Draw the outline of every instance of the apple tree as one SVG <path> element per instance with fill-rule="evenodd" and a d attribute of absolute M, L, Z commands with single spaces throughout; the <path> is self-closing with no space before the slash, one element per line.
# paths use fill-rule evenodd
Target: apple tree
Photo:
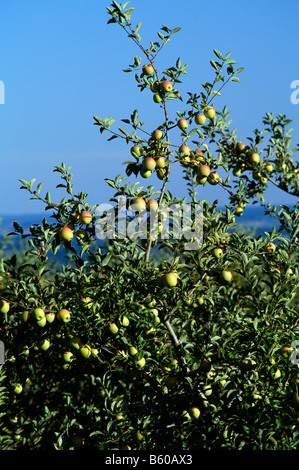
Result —
<path fill-rule="evenodd" d="M 40 224 L 32 225 L 27 232 L 15 221 L 13 234 L 28 242 L 26 256 L 10 256 L 1 259 L 0 330 L 6 349 L 6 361 L 0 368 L 0 447 L 10 449 L 148 449 L 152 450 L 233 449 L 298 449 L 299 376 L 296 346 L 299 339 L 299 204 L 299 164 L 292 157 L 299 147 L 291 147 L 290 122 L 285 116 L 267 113 L 263 121 L 264 128 L 241 142 L 231 127 L 228 108 L 217 109 L 217 98 L 228 84 L 239 81 L 240 71 L 230 54 L 214 50 L 210 64 L 215 78 L 184 98 L 181 83 L 187 68 L 179 57 L 174 65 L 164 68 L 157 63 L 168 43 L 179 30 L 163 26 L 149 47 L 144 46 L 140 35 L 141 23 L 135 24 L 131 19 L 134 8 L 113 1 L 108 9 L 109 23 L 119 25 L 142 57 L 136 56 L 125 71 L 134 77 L 138 89 L 157 105 L 157 126 L 151 129 L 140 118 L 140 111 L 135 109 L 117 126 L 112 118 L 94 116 L 95 127 L 110 141 L 121 139 L 127 154 L 124 173 L 106 181 L 111 189 L 110 210 L 98 215 L 98 204 L 89 201 L 87 192 L 74 193 L 71 168 L 62 163 L 53 169 L 61 179 L 58 185 L 66 193 L 61 200 L 53 202 L 49 191 L 42 195 L 42 183 L 20 180 L 23 188 L 34 198 L 44 202 L 46 215 Z M 257 237 L 236 228 L 249 203 L 263 205 L 266 215 L 280 222 L 278 228 Z M 186 250 L 187 232 L 180 226 L 177 215 L 166 209 L 175 206 L 180 216 L 186 206 L 201 208 L 201 243 L 191 248 Z M 271 184 L 294 197 L 294 206 L 265 204 L 264 195 Z M 130 236 L 120 231 L 118 217 L 124 212 L 124 227 L 128 228 L 136 218 L 130 207 L 145 223 L 144 237 Z M 178 166 L 186 185 L 186 195 L 182 200 L 169 190 L 172 172 Z M 229 199 L 224 211 L 217 200 L 208 201 L 204 198 L 207 185 L 218 186 Z M 53 269 L 52 258 L 64 252 L 67 256 L 57 269 Z M 103 240 L 99 236 L 99 226 L 109 231 L 113 227 L 112 235 Z M 157 232 L 153 232 L 148 220 L 155 213 Z M 167 223 L 172 234 L 167 238 L 162 236 Z M 102 224 L 108 211 L 111 217 L 110 226 Z M 198 228 L 191 213 L 189 226 Z M 123 210 L 119 209 L 119 200 L 124 201 Z M 179 227 L 181 237 L 173 236 Z"/>

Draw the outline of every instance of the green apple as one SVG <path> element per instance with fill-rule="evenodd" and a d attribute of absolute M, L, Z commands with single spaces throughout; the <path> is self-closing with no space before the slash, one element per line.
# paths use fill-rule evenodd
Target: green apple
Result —
<path fill-rule="evenodd" d="M 2 299 L 0 302 L 0 312 L 4 314 L 8 313 L 9 309 L 10 309 L 10 305 L 7 301 Z"/>
<path fill-rule="evenodd" d="M 214 171 L 209 174 L 208 179 L 209 184 L 214 185 L 215 185 L 222 181 L 219 175 L 216 171 Z"/>
<path fill-rule="evenodd" d="M 143 368 L 145 365 L 146 361 L 144 357 L 140 358 L 139 360 L 135 360 L 135 362 L 134 362 L 136 366 L 136 367 L 141 368 Z"/>
<path fill-rule="evenodd" d="M 202 184 L 202 185 L 206 183 L 207 181 L 207 177 L 204 177 L 197 175 L 196 180 L 198 184 Z"/>
<path fill-rule="evenodd" d="M 112 323 L 109 324 L 109 331 L 113 334 L 117 334 L 118 332 L 118 328 L 116 324 L 112 322 Z"/>
<path fill-rule="evenodd" d="M 44 339 L 39 342 L 39 348 L 45 351 L 49 349 L 50 345 L 50 341 L 48 339 Z"/>
<path fill-rule="evenodd" d="M 138 352 L 138 351 L 134 346 L 130 346 L 129 349 L 129 354 L 130 356 L 134 356 L 139 353 Z"/>
<path fill-rule="evenodd" d="M 71 346 L 78 350 L 83 346 L 82 340 L 79 337 L 75 336 L 76 337 L 71 336 L 69 342 L 70 346 Z"/>
<path fill-rule="evenodd" d="M 258 164 L 260 162 L 260 158 L 258 154 L 255 152 L 254 152 L 250 155 L 250 159 L 251 163 L 256 164 Z"/>
<path fill-rule="evenodd" d="M 85 358 L 89 358 L 89 357 L 91 354 L 91 347 L 88 345 L 83 345 L 80 349 L 79 351 L 81 355 Z"/>
<path fill-rule="evenodd" d="M 186 130 L 188 127 L 188 123 L 186 119 L 180 118 L 182 119 L 179 119 L 177 124 L 179 129 L 182 130 Z"/>
<path fill-rule="evenodd" d="M 144 74 L 144 75 L 148 75 L 149 76 L 153 74 L 154 72 L 154 68 L 152 64 L 145 64 L 142 68 L 142 70 Z"/>
<path fill-rule="evenodd" d="M 140 170 L 140 174 L 142 178 L 148 178 L 152 175 L 152 171 L 144 169 L 145 168 L 141 168 Z"/>
<path fill-rule="evenodd" d="M 152 133 L 152 135 L 151 133 L 153 139 L 159 141 L 157 140 L 161 140 L 163 136 L 163 132 L 159 129 L 155 129 Z"/>
<path fill-rule="evenodd" d="M 87 233 L 85 229 L 81 228 L 79 228 L 76 232 L 76 234 L 77 238 L 82 239 L 84 239 L 85 238 Z"/>
<path fill-rule="evenodd" d="M 64 308 L 57 313 L 57 319 L 62 322 L 65 323 L 69 322 L 71 319 L 71 315 L 70 311 Z"/>
<path fill-rule="evenodd" d="M 130 322 L 127 316 L 124 315 L 120 320 L 120 322 L 121 326 L 125 327 L 129 326 Z"/>
<path fill-rule="evenodd" d="M 161 156 L 157 158 L 156 161 L 156 168 L 164 168 L 165 164 L 166 164 L 165 159 L 165 158 Z"/>
<path fill-rule="evenodd" d="M 220 248 L 215 248 L 213 251 L 213 256 L 217 258 L 221 258 L 223 254 L 223 250 Z"/>
<path fill-rule="evenodd" d="M 21 384 L 17 383 L 16 385 L 15 383 L 14 389 L 14 393 L 19 394 L 22 392 L 23 388 Z"/>
<path fill-rule="evenodd" d="M 238 167 L 236 167 L 235 169 L 234 167 L 233 174 L 233 175 L 238 177 L 239 176 L 242 174 L 242 168 Z"/>
<path fill-rule="evenodd" d="M 158 179 L 163 180 L 166 176 L 167 172 L 165 168 L 159 168 L 156 172 Z"/>
<path fill-rule="evenodd" d="M 210 167 L 207 165 L 200 165 L 197 169 L 197 173 L 199 177 L 208 177 L 210 175 L 211 171 Z"/>
<path fill-rule="evenodd" d="M 144 437 L 140 431 L 139 430 L 136 432 L 136 436 L 137 440 L 141 441 L 141 439 L 142 441 Z"/>
<path fill-rule="evenodd" d="M 276 249 L 276 245 L 272 242 L 268 242 L 266 245 L 265 249 L 267 253 L 274 253 Z"/>
<path fill-rule="evenodd" d="M 35 308 L 32 313 L 33 318 L 38 321 L 43 320 L 41 319 L 45 318 L 45 313 L 43 309 L 41 308 Z"/>
<path fill-rule="evenodd" d="M 98 357 L 99 352 L 97 348 L 91 348 L 91 355 L 94 357 Z"/>
<path fill-rule="evenodd" d="M 227 270 L 223 270 L 221 273 L 221 277 L 223 281 L 228 282 L 228 283 L 232 281 L 233 277 L 233 275 L 231 271 Z"/>
<path fill-rule="evenodd" d="M 27 322 L 31 316 L 30 313 L 31 312 L 27 310 L 23 312 L 22 317 L 25 323 L 26 322 Z"/>
<path fill-rule="evenodd" d="M 149 170 L 152 171 L 156 166 L 156 161 L 151 157 L 145 157 L 142 162 L 142 166 L 145 170 Z"/>
<path fill-rule="evenodd" d="M 46 316 L 44 316 L 41 320 L 37 320 L 36 324 L 41 327 L 44 327 L 46 325 L 47 321 Z"/>
<path fill-rule="evenodd" d="M 153 101 L 156 103 L 161 103 L 163 100 L 162 96 L 158 93 L 155 93 L 153 96 Z"/>
<path fill-rule="evenodd" d="M 203 305 L 204 303 L 204 298 L 203 297 L 199 297 L 197 298 L 197 302 L 199 305 Z"/>
<path fill-rule="evenodd" d="M 271 163 L 267 162 L 265 166 L 265 170 L 266 172 L 271 173 L 273 170 L 273 165 Z"/>
<path fill-rule="evenodd" d="M 160 88 L 163 92 L 168 93 L 172 91 L 173 87 L 171 82 L 167 80 L 163 81 L 160 85 Z"/>
<path fill-rule="evenodd" d="M 281 373 L 280 369 L 275 370 L 277 371 L 272 371 L 271 375 L 274 380 L 275 378 L 275 380 L 280 378 L 281 377 Z"/>
<path fill-rule="evenodd" d="M 192 418 L 198 419 L 200 415 L 200 411 L 197 407 L 193 407 L 189 409 L 189 414 L 191 417 Z"/>
<path fill-rule="evenodd" d="M 92 214 L 88 211 L 86 210 L 82 210 L 79 216 L 79 221 L 82 223 L 87 225 L 88 224 L 92 221 Z"/>
<path fill-rule="evenodd" d="M 140 146 L 136 145 L 134 145 L 131 149 L 130 151 L 133 157 L 134 156 L 140 157 L 142 153 L 142 148 Z"/>
<path fill-rule="evenodd" d="M 73 232 L 69 227 L 65 226 L 66 227 L 61 228 L 59 232 L 59 238 L 64 241 L 71 241 L 73 237 L 74 233 Z"/>
<path fill-rule="evenodd" d="M 93 304 L 93 302 L 91 298 L 91 297 L 88 296 L 86 297 L 81 298 L 81 302 L 83 303 L 85 307 L 89 309 L 92 308 Z"/>
<path fill-rule="evenodd" d="M 163 282 L 166 287 L 175 287 L 177 284 L 178 280 L 178 276 L 176 272 L 168 272 L 170 273 L 166 273 L 163 278 Z"/>
<path fill-rule="evenodd" d="M 243 214 L 243 208 L 239 206 L 237 206 L 235 210 L 235 215 L 239 217 L 240 216 Z"/>
<path fill-rule="evenodd" d="M 49 312 L 45 314 L 46 318 L 46 319 L 48 323 L 52 323 L 55 319 L 55 312 Z"/>
<path fill-rule="evenodd" d="M 73 353 L 69 351 L 65 351 L 63 354 L 63 360 L 68 363 L 72 362 L 74 358 L 74 357 Z"/>
<path fill-rule="evenodd" d="M 212 107 L 210 106 L 206 108 L 205 107 L 204 114 L 207 117 L 205 118 L 213 119 L 216 113 L 215 109 Z"/>
<path fill-rule="evenodd" d="M 121 413 L 117 413 L 116 416 L 116 420 L 123 420 L 124 418 L 122 414 Z"/>
<path fill-rule="evenodd" d="M 207 397 L 211 395 L 212 393 L 212 389 L 211 385 L 207 385 L 203 386 L 204 395 Z"/>
<path fill-rule="evenodd" d="M 206 120 L 206 116 L 203 114 L 197 114 L 195 117 L 195 122 L 197 125 L 201 125 L 205 124 Z"/>

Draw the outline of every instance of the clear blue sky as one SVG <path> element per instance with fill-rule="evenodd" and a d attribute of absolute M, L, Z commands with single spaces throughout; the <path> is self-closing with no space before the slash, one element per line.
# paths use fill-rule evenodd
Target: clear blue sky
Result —
<path fill-rule="evenodd" d="M 122 72 L 139 52 L 117 25 L 107 25 L 109 0 L 53 0 L 45 2 L 38 0 L 10 0 L 1 4 L 0 33 L 0 79 L 5 85 L 5 104 L 0 104 L 0 155 L 1 159 L 0 190 L 1 206 L 0 215 L 37 213 L 44 209 L 38 201 L 29 201 L 29 194 L 20 189 L 19 178 L 44 182 L 43 192 L 50 191 L 53 198 L 60 200 L 64 193 L 54 190 L 60 176 L 53 172 L 54 165 L 64 162 L 73 169 L 75 190 L 89 192 L 88 203 L 95 204 L 108 201 L 113 192 L 104 181 L 105 176 L 111 178 L 124 171 L 123 161 L 129 157 L 129 147 L 121 140 L 108 141 L 93 124 L 93 115 L 110 116 L 117 120 L 128 117 L 136 107 L 142 120 L 148 122 L 148 130 L 159 125 L 162 115 L 159 106 L 153 103 L 151 94 L 139 92 L 133 75 Z M 223 91 L 223 96 L 214 104 L 220 108 L 227 104 L 240 140 L 251 136 L 253 128 L 262 128 L 262 118 L 266 112 L 282 113 L 292 120 L 294 147 L 299 141 L 299 106 L 291 103 L 291 81 L 299 79 L 298 56 L 299 32 L 298 24 L 299 4 L 296 0 L 286 2 L 261 0 L 248 2 L 215 0 L 211 2 L 198 0 L 162 2 L 157 0 L 136 0 L 129 3 L 135 8 L 132 18 L 134 22 L 143 22 L 140 33 L 145 45 L 157 39 L 156 32 L 164 23 L 171 28 L 181 26 L 181 30 L 164 49 L 159 60 L 160 67 L 171 66 L 179 56 L 188 67 L 188 74 L 180 88 L 181 96 L 186 97 L 187 91 L 201 92 L 201 84 L 212 77 L 209 61 L 213 56 L 214 47 L 224 53 L 232 50 L 232 57 L 245 69 L 240 75 L 241 83 L 230 83 Z M 278 203 L 295 203 L 294 199 L 272 188 L 267 194 L 267 200 Z M 175 172 L 168 187 L 179 196 L 186 194 L 179 172 Z M 214 187 L 206 187 L 201 197 L 211 201 L 217 198 L 225 203 L 224 192 Z M 153 183 L 158 189 L 160 182 L 154 175 L 150 180 L 141 180 L 144 184 Z M 182 105 L 176 103 L 176 110 L 183 111 Z"/>

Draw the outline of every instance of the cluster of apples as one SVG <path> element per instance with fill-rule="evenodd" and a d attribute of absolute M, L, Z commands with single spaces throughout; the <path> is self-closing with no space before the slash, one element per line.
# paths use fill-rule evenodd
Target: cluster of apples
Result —
<path fill-rule="evenodd" d="M 57 320 L 63 323 L 68 323 L 71 319 L 71 313 L 68 309 L 63 308 L 57 312 L 56 315 L 54 311 L 46 312 L 42 307 L 36 307 L 33 311 L 27 310 L 23 312 L 23 320 L 26 322 L 30 320 L 30 319 L 35 321 L 37 326 L 44 327 L 48 323 L 52 323 L 57 317 Z"/>
<path fill-rule="evenodd" d="M 163 154 L 158 152 L 155 157 L 151 156 L 143 156 L 141 165 L 140 174 L 143 178 L 149 178 L 154 170 L 155 170 L 159 179 L 163 179 L 166 169 L 166 160 Z M 142 157 L 143 153 L 142 147 L 138 145 L 134 145 L 131 149 L 131 154 L 137 157 Z M 152 138 L 156 141 L 161 140 L 163 136 L 163 132 L 159 129 L 155 129 L 152 134 Z"/>
<path fill-rule="evenodd" d="M 233 170 L 233 176 L 240 176 L 244 170 L 248 169 L 252 170 L 252 174 L 254 179 L 260 181 L 264 186 L 268 180 L 267 175 L 273 172 L 274 168 L 272 162 L 262 162 L 260 155 L 255 151 L 251 151 L 243 142 L 239 142 L 236 147 L 237 153 L 239 160 Z M 247 160 L 243 161 L 242 157 L 245 157 Z"/>
<path fill-rule="evenodd" d="M 154 94 L 153 99 L 155 103 L 161 103 L 165 98 L 165 94 L 170 93 L 173 91 L 173 87 L 172 83 L 168 80 L 164 80 L 160 82 L 158 81 L 153 81 L 151 85 L 151 90 Z M 151 64 L 145 64 L 142 69 L 143 74 L 147 76 L 151 76 L 154 74 L 155 70 L 153 65 Z"/>
<path fill-rule="evenodd" d="M 74 230 L 75 226 L 73 222 L 69 222 L 59 230 L 59 236 L 60 240 L 69 242 L 70 241 L 71 241 L 74 235 Z M 89 211 L 85 210 L 84 210 L 76 217 L 76 221 L 80 222 L 82 224 L 88 225 L 92 220 L 92 215 Z M 86 235 L 86 230 L 83 228 L 79 228 L 76 232 L 76 236 L 80 239 L 84 239 Z"/>

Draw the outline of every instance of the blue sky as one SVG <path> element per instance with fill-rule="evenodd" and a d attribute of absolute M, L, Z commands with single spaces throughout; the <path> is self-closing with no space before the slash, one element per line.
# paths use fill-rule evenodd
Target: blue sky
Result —
<path fill-rule="evenodd" d="M 142 121 L 147 121 L 149 130 L 161 123 L 162 115 L 159 106 L 152 101 L 152 94 L 138 91 L 133 75 L 122 72 L 139 52 L 117 25 L 107 25 L 109 0 L 52 0 L 48 3 L 37 0 L 11 0 L 1 4 L 0 33 L 0 80 L 5 84 L 5 104 L 0 104 L 0 156 L 1 160 L 0 187 L 1 206 L 0 215 L 37 213 L 43 210 L 43 204 L 29 200 L 29 194 L 20 189 L 19 177 L 28 180 L 35 178 L 44 183 L 43 190 L 51 193 L 53 200 L 60 200 L 65 194 L 54 187 L 60 182 L 58 174 L 53 172 L 53 167 L 63 161 L 73 169 L 75 193 L 81 190 L 89 193 L 87 201 L 92 205 L 107 202 L 113 193 L 103 180 L 124 172 L 123 161 L 129 158 L 129 147 L 121 140 L 108 141 L 93 124 L 93 115 L 113 117 L 120 125 L 120 119 L 129 117 L 132 111 L 137 108 Z M 293 146 L 299 142 L 299 106 L 291 103 L 291 81 L 299 80 L 298 57 L 299 30 L 298 26 L 299 2 L 260 1 L 242 2 L 236 0 L 207 2 L 198 0 L 163 2 L 156 0 L 136 0 L 129 3 L 135 10 L 132 17 L 134 23 L 143 22 L 140 32 L 144 45 L 157 38 L 156 33 L 163 23 L 171 28 L 182 27 L 159 56 L 158 65 L 165 68 L 171 66 L 180 56 L 183 64 L 188 64 L 188 72 L 180 88 L 181 96 L 186 97 L 188 91 L 200 93 L 202 83 L 213 78 L 209 62 L 213 55 L 214 48 L 224 53 L 232 50 L 232 58 L 246 69 L 239 75 L 242 83 L 232 83 L 223 89 L 223 96 L 215 101 L 215 108 L 227 105 L 240 140 L 245 140 L 255 128 L 262 129 L 262 119 L 266 112 L 281 113 L 293 120 Z M 175 170 L 168 187 L 178 197 L 186 194 L 181 172 Z M 297 201 L 277 189 L 268 189 L 266 201 L 290 204 Z M 209 186 L 198 196 L 212 202 L 217 198 L 225 204 L 225 193 L 219 188 Z M 158 190 L 160 182 L 154 175 L 150 180 L 139 180 L 144 184 L 154 184 Z M 172 111 L 183 111 L 183 107 L 177 101 Z"/>

